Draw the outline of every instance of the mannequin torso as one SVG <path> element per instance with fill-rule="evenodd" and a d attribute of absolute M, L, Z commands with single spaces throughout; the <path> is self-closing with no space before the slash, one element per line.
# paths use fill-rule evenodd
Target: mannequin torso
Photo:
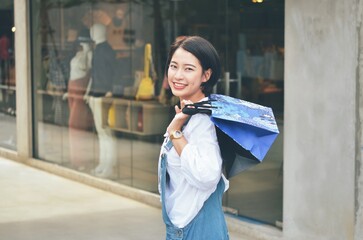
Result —
<path fill-rule="evenodd" d="M 115 62 L 116 58 L 115 53 L 111 46 L 106 40 L 106 27 L 101 24 L 96 24 L 91 27 L 90 35 L 96 44 L 93 54 L 92 59 L 92 64 L 91 73 L 92 81 L 89 95 L 96 97 L 106 96 L 112 96 L 113 83 L 115 76 Z"/>
<path fill-rule="evenodd" d="M 72 59 L 70 63 L 70 81 L 79 79 L 84 77 L 88 74 L 90 69 L 91 69 L 92 53 L 90 50 L 90 47 L 88 43 L 81 43 L 80 45 L 82 46 L 82 50 L 78 51 L 74 57 Z"/>

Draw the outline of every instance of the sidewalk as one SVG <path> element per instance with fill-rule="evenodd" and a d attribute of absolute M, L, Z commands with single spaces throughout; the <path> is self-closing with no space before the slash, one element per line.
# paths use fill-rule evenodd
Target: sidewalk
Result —
<path fill-rule="evenodd" d="M 9 160 L 0 157 L 0 239 L 23 240 L 37 240 L 41 239 L 60 240 L 102 240 L 152 240 L 165 239 L 165 228 L 161 216 L 161 210 L 130 199 L 76 182 Z M 239 237 L 234 233 L 230 233 L 231 240 L 248 240 L 245 238 Z"/>

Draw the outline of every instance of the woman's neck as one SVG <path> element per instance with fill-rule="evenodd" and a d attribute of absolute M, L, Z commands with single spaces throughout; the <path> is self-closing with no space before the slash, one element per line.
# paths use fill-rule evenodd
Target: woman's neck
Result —
<path fill-rule="evenodd" d="M 186 99 L 182 97 L 179 98 L 180 101 L 185 100 L 189 100 L 193 102 L 193 103 L 201 101 L 202 99 L 206 97 L 205 94 L 200 94 L 202 95 L 194 96 L 190 99 Z"/>

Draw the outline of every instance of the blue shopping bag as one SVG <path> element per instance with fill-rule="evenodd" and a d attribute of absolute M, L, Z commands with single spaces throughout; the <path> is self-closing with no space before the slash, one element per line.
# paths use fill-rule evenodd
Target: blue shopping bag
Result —
<path fill-rule="evenodd" d="M 187 105 L 183 110 L 184 113 L 191 115 L 198 113 L 205 113 L 210 115 L 211 119 L 217 128 L 217 135 L 226 172 L 227 177 L 229 178 L 263 161 L 265 156 L 275 140 L 279 132 L 274 115 L 271 108 L 228 96 L 217 94 L 211 94 L 208 101 L 201 102 Z"/>

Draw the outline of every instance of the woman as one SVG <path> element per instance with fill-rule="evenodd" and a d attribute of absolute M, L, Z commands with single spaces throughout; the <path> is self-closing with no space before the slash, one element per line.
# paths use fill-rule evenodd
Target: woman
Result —
<path fill-rule="evenodd" d="M 167 129 L 164 142 L 161 151 L 159 165 L 159 190 L 161 195 L 163 218 L 166 225 L 166 239 L 220 240 L 229 239 L 222 206 L 222 195 L 228 188 L 228 182 L 222 173 L 222 160 L 216 134 L 215 126 L 211 121 L 209 116 L 204 114 L 197 114 L 190 117 L 182 112 L 183 107 L 188 104 L 206 100 L 220 76 L 220 63 L 218 55 L 213 46 L 205 39 L 196 36 L 186 37 L 182 36 L 176 39 L 170 50 L 165 71 L 172 93 L 180 99 L 180 106 L 175 107 L 176 114 Z"/>

